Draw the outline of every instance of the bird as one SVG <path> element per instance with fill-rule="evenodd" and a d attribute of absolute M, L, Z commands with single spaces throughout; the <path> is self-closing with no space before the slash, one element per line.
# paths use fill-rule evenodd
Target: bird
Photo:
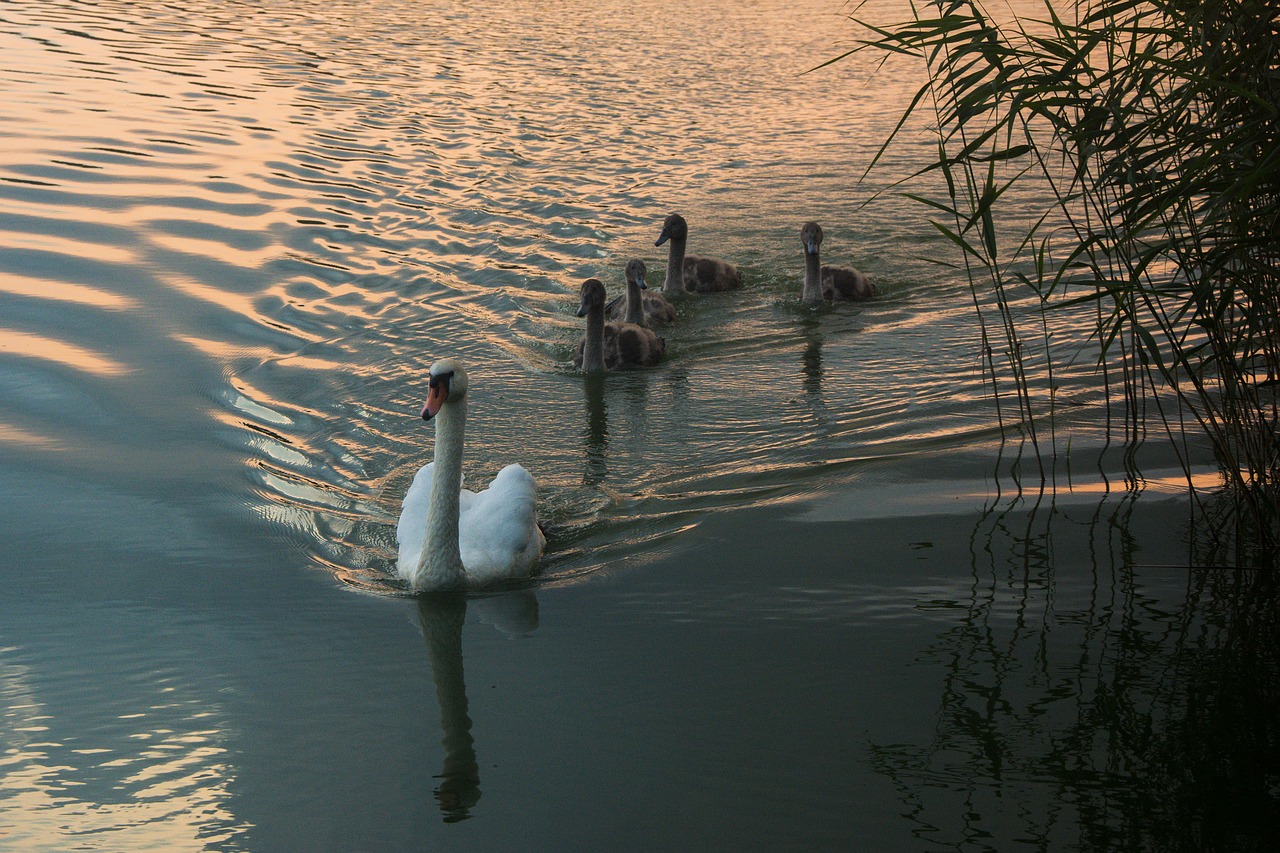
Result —
<path fill-rule="evenodd" d="M 447 357 L 430 366 L 427 399 L 422 411 L 423 420 L 436 420 L 436 457 L 418 471 L 404 498 L 396 532 L 398 547 L 397 573 L 416 591 L 457 590 L 487 586 L 528 576 L 546 546 L 546 538 L 537 520 L 535 479 L 521 464 L 510 464 L 500 470 L 485 490 L 474 492 L 463 488 L 462 462 L 469 379 L 460 360 Z"/>
<path fill-rule="evenodd" d="M 839 300 L 863 300 L 871 298 L 876 292 L 875 285 L 867 275 L 853 268 L 820 264 L 819 248 L 823 238 L 822 228 L 815 222 L 807 222 L 801 228 L 801 239 L 805 255 L 805 272 L 802 293 L 802 302 L 812 305 Z"/>
<path fill-rule="evenodd" d="M 606 306 L 606 318 L 613 320 L 620 320 L 637 325 L 651 327 L 657 324 L 668 324 L 675 320 L 675 309 L 663 295 L 644 292 L 647 288 L 646 278 L 647 268 L 641 259 L 633 259 L 626 265 L 625 274 L 627 288 L 625 297 L 617 297 Z"/>
<path fill-rule="evenodd" d="M 685 254 L 688 234 L 688 224 L 682 216 L 674 213 L 667 217 L 655 246 L 659 246 L 670 240 L 667 270 L 663 289 L 664 293 L 683 292 L 718 292 L 739 288 L 742 278 L 734 265 L 722 260 Z"/>
<path fill-rule="evenodd" d="M 604 322 L 606 289 L 597 278 L 585 280 L 581 288 L 581 304 L 576 316 L 587 318 L 586 334 L 578 344 L 573 357 L 573 364 L 587 372 L 595 372 L 656 365 L 665 356 L 665 341 L 648 328 L 625 322 Z"/>

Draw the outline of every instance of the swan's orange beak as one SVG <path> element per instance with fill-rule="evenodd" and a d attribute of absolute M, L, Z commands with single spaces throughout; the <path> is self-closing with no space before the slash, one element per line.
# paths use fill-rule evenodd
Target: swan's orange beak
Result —
<path fill-rule="evenodd" d="M 422 418 L 427 422 L 437 414 L 448 397 L 448 380 L 438 380 L 433 377 L 429 384 L 429 390 L 427 399 L 422 412 Z"/>

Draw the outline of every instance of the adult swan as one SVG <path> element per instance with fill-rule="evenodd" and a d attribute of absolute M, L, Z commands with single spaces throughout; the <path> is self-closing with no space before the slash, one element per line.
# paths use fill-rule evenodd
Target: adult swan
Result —
<path fill-rule="evenodd" d="M 416 591 L 474 588 L 526 576 L 545 547 L 545 538 L 536 520 L 536 481 L 522 465 L 510 464 L 501 470 L 486 489 L 476 493 L 462 488 L 462 454 L 467 405 L 468 375 L 457 359 L 442 359 L 430 368 L 428 397 L 422 412 L 423 420 L 436 420 L 436 458 L 418 471 L 404 499 L 396 532 L 399 545 L 398 572 Z"/>

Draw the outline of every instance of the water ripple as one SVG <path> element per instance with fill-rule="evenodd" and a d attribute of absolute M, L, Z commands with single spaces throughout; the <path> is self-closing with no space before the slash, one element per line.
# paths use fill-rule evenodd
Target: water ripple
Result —
<path fill-rule="evenodd" d="M 426 366 L 445 353 L 467 359 L 476 385 L 466 462 L 469 481 L 479 485 L 514 458 L 538 475 L 553 540 L 548 577 L 561 580 L 676 535 L 719 507 L 766 503 L 863 474 L 880 459 L 909 459 L 991 438 L 993 426 L 965 288 L 916 258 L 931 230 L 897 202 L 859 213 L 856 204 L 874 189 L 852 181 L 896 116 L 892 92 L 911 92 L 913 79 L 877 78 L 855 61 L 811 75 L 841 31 L 838 16 L 811 15 L 812 30 L 776 24 L 794 17 L 793 3 L 712 4 L 687 28 L 688 5 L 658 0 L 635 7 L 446 4 L 428 14 L 408 2 L 164 5 L 9 2 L 0 25 L 6 145 L 0 156 L 0 305 L 0 364 L 14 393 L 0 407 L 0 441 L 89 470 L 102 455 L 124 464 L 148 452 L 176 459 L 213 446 L 239 460 L 249 493 L 231 499 L 294 535 L 316 561 L 354 585 L 385 592 L 394 546 L 388 529 L 413 470 L 430 458 L 433 434 L 417 417 Z M 747 278 L 742 293 L 682 300 L 662 367 L 593 385 L 574 373 L 568 359 L 583 330 L 574 313 L 580 281 L 594 275 L 618 293 L 627 259 L 644 258 L 657 285 L 666 257 L 653 244 L 663 215 L 678 208 L 692 222 L 691 250 L 735 257 Z M 868 304 L 814 312 L 799 305 L 799 223 L 822 220 L 833 260 L 861 265 L 879 277 L 883 296 Z M 1066 322 L 1049 321 L 1056 340 L 1070 341 Z M 185 414 L 164 427 L 156 409 Z"/>

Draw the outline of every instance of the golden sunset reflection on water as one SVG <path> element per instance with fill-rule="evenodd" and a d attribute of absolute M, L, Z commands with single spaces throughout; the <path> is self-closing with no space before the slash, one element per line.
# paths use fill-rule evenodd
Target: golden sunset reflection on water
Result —
<path fill-rule="evenodd" d="M 66 849 L 188 850 L 230 840 L 237 834 L 234 817 L 227 809 L 234 772 L 225 744 L 225 735 L 212 725 L 221 714 L 187 700 L 165 701 L 117 716 L 116 726 L 130 731 L 126 738 L 95 741 L 92 733 L 73 736 L 69 744 L 48 739 L 62 729 L 52 709 L 42 702 L 29 674 L 22 665 L 6 664 L 0 651 L 0 695 L 6 708 L 0 723 L 7 749 L 0 763 L 0 802 L 24 818 L 0 829 L 0 846 L 32 851 Z M 113 778 L 112 795 L 107 802 L 86 781 L 104 777 Z M 150 723 L 153 718 L 171 719 L 175 713 L 190 726 L 178 731 L 167 723 Z M 93 799 L 81 799 L 81 791 L 94 791 Z"/>
<path fill-rule="evenodd" d="M 0 290 L 16 296 L 74 303 L 80 305 L 109 310 L 129 310 L 139 306 L 136 300 L 110 291 L 81 284 L 35 279 L 0 272 Z"/>
<path fill-rule="evenodd" d="M 98 352 L 63 341 L 25 332 L 9 329 L 0 329 L 0 354 L 45 360 L 61 366 L 101 377 L 117 377 L 131 372 L 133 368 Z"/>

